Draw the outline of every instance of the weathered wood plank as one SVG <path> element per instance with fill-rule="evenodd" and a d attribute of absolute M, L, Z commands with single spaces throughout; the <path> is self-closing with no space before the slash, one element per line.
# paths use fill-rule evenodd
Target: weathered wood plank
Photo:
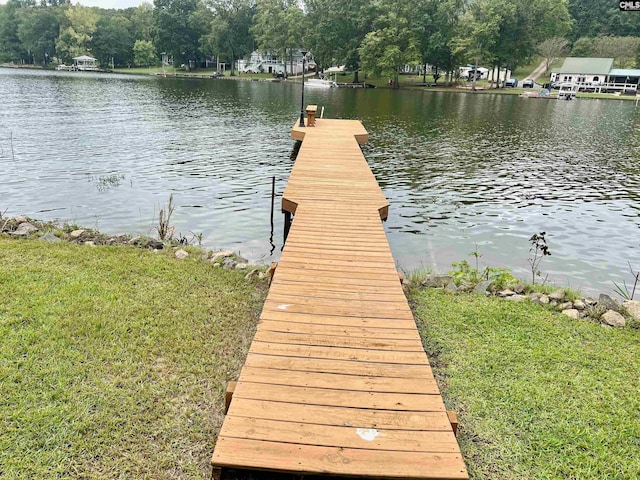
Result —
<path fill-rule="evenodd" d="M 305 358 L 253 353 L 249 352 L 245 365 L 249 367 L 254 367 L 300 371 L 368 376 L 404 378 L 410 378 L 419 381 L 433 379 L 433 373 L 422 365 L 400 364 L 373 362 L 358 360 Z"/>
<path fill-rule="evenodd" d="M 240 398 L 259 400 L 267 398 L 273 401 L 277 401 L 297 404 L 376 409 L 381 410 L 404 411 L 415 411 L 419 412 L 444 410 L 444 405 L 440 395 L 426 394 L 385 393 L 377 392 L 349 391 L 342 390 L 274 385 L 246 382 L 237 383 L 233 399 Z"/>
<path fill-rule="evenodd" d="M 366 342 L 366 339 L 413 340 L 420 341 L 420 337 L 417 331 L 410 329 L 401 330 L 392 328 L 359 327 L 341 324 L 338 326 L 316 323 L 279 321 L 263 319 L 259 321 L 259 327 L 260 331 L 270 331 L 313 335 L 318 334 L 338 336 L 343 336 L 351 338 L 360 338 L 362 342 Z"/>
<path fill-rule="evenodd" d="M 313 446 L 221 437 L 219 437 L 212 461 L 223 467 L 232 467 L 243 464 L 246 468 L 276 470 L 294 473 L 307 473 L 341 475 L 356 475 L 392 479 L 420 478 L 429 479 L 468 479 L 464 466 L 464 462 L 459 454 L 370 450 L 335 447 Z"/>
<path fill-rule="evenodd" d="M 448 432 L 436 431 L 389 430 L 375 428 L 367 428 L 344 426 L 310 425 L 308 424 L 242 417 L 230 417 L 221 433 L 225 437 L 306 445 L 375 450 L 396 451 L 400 444 L 405 452 L 420 452 L 460 454 L 457 442 Z"/>
<path fill-rule="evenodd" d="M 337 336 L 322 334 L 302 334 L 278 332 L 269 331 L 261 328 L 257 332 L 253 341 L 298 345 L 337 347 L 352 348 L 362 348 L 365 344 L 368 350 L 423 352 L 422 344 L 418 339 L 405 340 L 382 340 L 369 338 L 342 336 Z"/>
<path fill-rule="evenodd" d="M 335 325 L 345 325 L 357 327 L 363 327 L 386 328 L 397 330 L 408 330 L 415 331 L 416 329 L 414 321 L 409 319 L 395 319 L 370 317 L 334 315 L 291 312 L 278 309 L 275 310 L 263 309 L 261 319 L 286 321 L 291 322 L 299 322 L 312 324 Z"/>
<path fill-rule="evenodd" d="M 286 370 L 245 366 L 240 377 L 241 381 L 257 383 L 343 390 L 397 393 L 412 393 L 438 395 L 439 391 L 435 379 L 422 379 L 418 382 L 412 378 L 404 378 L 376 376 L 369 376 L 328 373 L 320 373 L 304 371 Z"/>
<path fill-rule="evenodd" d="M 236 416 L 239 417 L 258 418 L 292 422 L 327 425 L 348 426 L 359 428 L 372 428 L 426 431 L 438 431 L 449 432 L 451 426 L 445 411 L 423 412 L 378 410 L 362 408 L 332 407 L 305 404 L 305 405 L 291 403 L 237 398 L 232 402 L 229 412 L 229 418 Z"/>
<path fill-rule="evenodd" d="M 387 351 L 367 349 L 365 344 L 362 348 L 348 348 L 282 344 L 254 341 L 250 348 L 250 352 L 266 355 L 271 355 L 306 358 L 349 360 L 377 363 L 421 365 L 428 367 L 429 363 L 424 352 Z"/>

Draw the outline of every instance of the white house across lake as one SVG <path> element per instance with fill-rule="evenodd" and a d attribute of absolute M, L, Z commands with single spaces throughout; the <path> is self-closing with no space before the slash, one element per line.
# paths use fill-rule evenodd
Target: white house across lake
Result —
<path fill-rule="evenodd" d="M 238 60 L 237 64 L 237 68 L 240 72 L 247 73 L 261 73 L 278 74 L 297 75 L 301 73 L 303 68 L 303 56 L 300 49 L 295 49 L 283 59 L 276 54 L 269 52 L 264 52 L 256 51 L 252 52 L 248 60 Z M 307 53 L 305 64 L 305 71 L 313 71 L 317 68 L 311 53 Z"/>
<path fill-rule="evenodd" d="M 601 93 L 608 93 L 618 92 L 636 95 L 640 81 L 640 69 L 613 69 L 614 58 L 567 57 L 562 67 L 552 69 L 551 83 L 569 84 L 574 85 L 578 91 L 589 91 Z"/>

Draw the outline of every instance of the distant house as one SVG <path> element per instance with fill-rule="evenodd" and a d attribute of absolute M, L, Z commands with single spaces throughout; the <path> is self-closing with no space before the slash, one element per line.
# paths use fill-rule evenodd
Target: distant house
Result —
<path fill-rule="evenodd" d="M 570 57 L 565 59 L 562 67 L 552 69 L 551 82 L 588 83 L 594 84 L 605 83 L 612 68 L 614 59 L 610 58 L 571 57 Z"/>
<path fill-rule="evenodd" d="M 560 68 L 552 68 L 551 83 L 569 83 L 576 86 L 577 91 L 614 92 L 636 93 L 640 82 L 640 69 L 612 69 L 614 58 L 608 58 L 568 57 Z"/>
<path fill-rule="evenodd" d="M 252 52 L 248 60 L 238 60 L 237 67 L 240 72 L 249 73 L 290 74 L 298 75 L 302 71 L 303 57 L 300 49 L 294 49 L 292 53 L 285 58 L 281 58 L 277 55 L 270 52 L 264 52 L 256 51 Z M 305 71 L 312 71 L 316 69 L 316 65 L 311 53 L 307 53 L 305 64 Z"/>

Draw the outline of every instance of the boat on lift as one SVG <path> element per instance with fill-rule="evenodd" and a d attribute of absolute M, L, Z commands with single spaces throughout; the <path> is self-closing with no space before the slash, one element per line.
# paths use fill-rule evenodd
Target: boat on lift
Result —
<path fill-rule="evenodd" d="M 312 88 L 336 88 L 338 87 L 337 83 L 333 80 L 326 76 L 321 75 L 320 78 L 312 78 L 305 81 L 305 87 Z"/>

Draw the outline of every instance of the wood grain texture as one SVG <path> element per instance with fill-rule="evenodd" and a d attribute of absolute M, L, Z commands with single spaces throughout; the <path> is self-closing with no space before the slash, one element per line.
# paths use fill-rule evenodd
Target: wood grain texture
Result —
<path fill-rule="evenodd" d="M 260 317 L 256 333 L 233 394 L 233 398 L 216 443 L 212 466 L 309 474 L 339 475 L 356 477 L 419 479 L 467 479 L 467 473 L 451 424 L 402 287 L 381 221 L 388 212 L 388 204 L 358 146 L 368 138 L 363 126 L 358 121 L 317 119 L 315 128 L 294 128 L 291 137 L 303 141 L 282 199 L 282 209 L 295 215 Z"/>

